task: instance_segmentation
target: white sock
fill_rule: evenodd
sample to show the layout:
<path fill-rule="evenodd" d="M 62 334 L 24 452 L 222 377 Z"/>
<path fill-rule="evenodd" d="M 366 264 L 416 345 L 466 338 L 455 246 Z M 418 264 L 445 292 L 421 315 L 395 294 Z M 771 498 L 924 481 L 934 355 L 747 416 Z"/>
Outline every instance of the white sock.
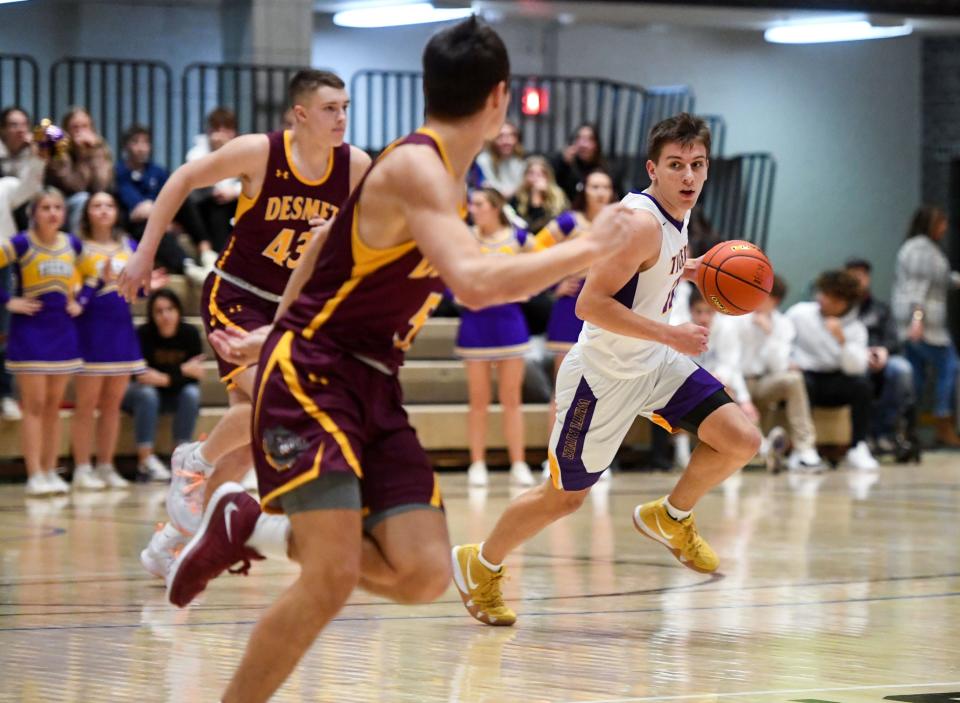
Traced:
<path fill-rule="evenodd" d="M 692 511 L 684 511 L 677 508 L 671 504 L 668 498 L 664 498 L 664 506 L 669 516 L 675 520 L 680 521 L 685 519 L 691 515 Z"/>
<path fill-rule="evenodd" d="M 483 557 L 483 548 L 484 544 L 482 542 L 478 548 L 478 559 L 481 563 L 484 566 L 488 569 L 493 572 L 498 572 L 502 569 L 502 564 L 493 564 Z"/>
<path fill-rule="evenodd" d="M 289 519 L 284 515 L 276 515 L 260 514 L 251 537 L 247 540 L 246 545 L 254 549 L 265 557 L 277 559 L 288 559 L 288 553 L 290 526 Z"/>
<path fill-rule="evenodd" d="M 194 458 L 201 464 L 201 468 L 204 474 L 208 476 L 212 473 L 214 466 L 203 455 L 202 451 L 204 444 L 200 443 L 194 450 Z"/>
<path fill-rule="evenodd" d="M 181 537 L 183 536 L 178 529 L 168 522 L 164 526 L 162 530 L 164 536 L 170 539 L 180 536 Z"/>

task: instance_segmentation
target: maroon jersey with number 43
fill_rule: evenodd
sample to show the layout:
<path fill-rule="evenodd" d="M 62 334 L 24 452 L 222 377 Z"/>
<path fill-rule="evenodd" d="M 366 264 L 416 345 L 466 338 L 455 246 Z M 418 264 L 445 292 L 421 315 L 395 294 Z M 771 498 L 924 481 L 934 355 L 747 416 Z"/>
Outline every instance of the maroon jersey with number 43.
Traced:
<path fill-rule="evenodd" d="M 219 269 L 272 294 L 281 295 L 291 274 L 311 237 L 309 219 L 318 215 L 326 220 L 335 216 L 349 195 L 350 181 L 350 145 L 345 143 L 332 149 L 327 171 L 322 178 L 312 181 L 305 179 L 297 170 L 292 158 L 290 130 L 268 133 L 269 154 L 264 181 L 259 193 L 252 199 L 240 194 L 230 239 L 217 263 Z"/>
<path fill-rule="evenodd" d="M 366 176 L 344 204 L 342 214 L 334 221 L 327 240 L 318 256 L 314 270 L 298 298 L 277 324 L 281 328 L 295 332 L 305 338 L 330 343 L 349 353 L 365 357 L 396 373 L 413 338 L 442 300 L 444 285 L 433 267 L 423 256 L 413 240 L 385 249 L 374 249 L 366 245 L 359 236 L 359 202 Z M 449 161 L 438 135 L 423 128 L 392 144 L 385 152 L 411 144 L 431 146 L 451 173 Z M 366 175 L 378 166 L 375 162 Z"/>

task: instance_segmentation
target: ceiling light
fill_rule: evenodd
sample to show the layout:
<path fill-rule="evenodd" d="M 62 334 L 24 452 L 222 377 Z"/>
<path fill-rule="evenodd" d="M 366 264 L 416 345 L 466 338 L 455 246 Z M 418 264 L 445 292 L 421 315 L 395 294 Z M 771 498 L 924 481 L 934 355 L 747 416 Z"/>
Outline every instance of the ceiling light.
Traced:
<path fill-rule="evenodd" d="M 835 21 L 792 23 L 768 28 L 763 35 L 766 41 L 774 43 L 797 44 L 838 42 L 895 37 L 909 35 L 913 28 L 908 24 L 884 26 L 873 25 L 867 20 L 856 21 Z"/>
<path fill-rule="evenodd" d="M 351 9 L 334 13 L 333 22 L 338 26 L 358 28 L 372 28 L 411 25 L 456 20 L 468 17 L 473 13 L 471 7 L 459 8 L 435 8 L 431 2 L 418 2 L 406 4 L 399 4 Z"/>

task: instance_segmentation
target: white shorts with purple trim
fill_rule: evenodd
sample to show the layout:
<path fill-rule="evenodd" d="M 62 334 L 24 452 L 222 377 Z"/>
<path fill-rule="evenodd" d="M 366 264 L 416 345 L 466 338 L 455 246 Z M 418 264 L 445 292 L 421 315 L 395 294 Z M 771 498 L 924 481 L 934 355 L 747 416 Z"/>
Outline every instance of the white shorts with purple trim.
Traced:
<path fill-rule="evenodd" d="M 689 414 L 723 388 L 720 382 L 688 357 L 669 348 L 658 367 L 645 374 L 631 379 L 613 378 L 598 372 L 584 362 L 578 344 L 567 355 L 559 370 L 556 383 L 556 419 L 548 445 L 548 457 L 554 487 L 565 490 L 581 490 L 592 486 L 609 466 L 636 418 L 642 416 L 672 432 L 678 431 Z"/>

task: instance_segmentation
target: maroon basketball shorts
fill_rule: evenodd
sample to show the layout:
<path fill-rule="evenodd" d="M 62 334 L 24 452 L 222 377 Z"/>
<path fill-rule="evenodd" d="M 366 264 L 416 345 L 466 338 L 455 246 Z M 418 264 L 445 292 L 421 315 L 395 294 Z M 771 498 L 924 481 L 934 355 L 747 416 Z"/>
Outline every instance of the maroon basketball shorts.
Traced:
<path fill-rule="evenodd" d="M 364 522 L 367 529 L 380 519 L 405 510 L 430 507 L 442 509 L 439 486 L 429 460 L 403 408 L 400 385 L 396 375 L 388 375 L 317 337 L 307 341 L 295 332 L 275 329 L 266 340 L 258 373 L 253 421 L 253 451 L 263 509 L 267 512 L 284 512 L 278 498 L 331 471 L 359 477 Z"/>
<path fill-rule="evenodd" d="M 277 309 L 277 304 L 231 284 L 212 272 L 205 280 L 201 300 L 201 313 L 206 333 L 208 337 L 214 330 L 231 327 L 251 331 L 272 323 Z M 235 365 L 217 355 L 217 361 L 220 378 L 230 390 L 234 387 L 233 378 L 248 367 Z"/>

